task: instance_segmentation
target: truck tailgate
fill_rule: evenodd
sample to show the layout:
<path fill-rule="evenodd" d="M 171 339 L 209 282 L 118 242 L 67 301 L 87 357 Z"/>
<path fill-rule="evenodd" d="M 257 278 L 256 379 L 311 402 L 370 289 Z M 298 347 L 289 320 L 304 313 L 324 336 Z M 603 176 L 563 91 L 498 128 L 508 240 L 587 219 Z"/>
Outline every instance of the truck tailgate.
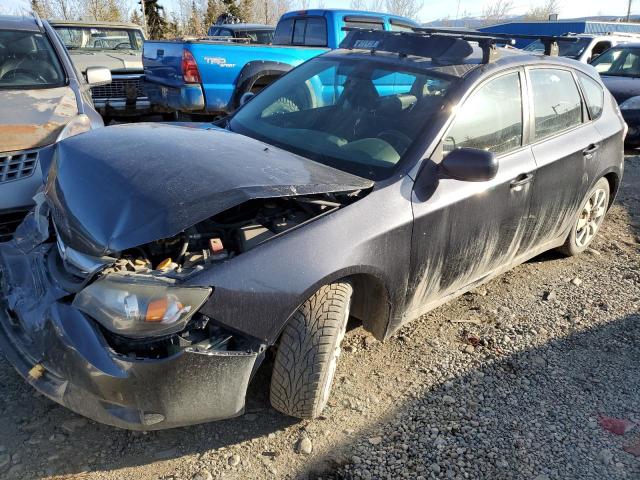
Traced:
<path fill-rule="evenodd" d="M 143 63 L 146 81 L 162 85 L 179 88 L 184 85 L 182 73 L 182 57 L 185 44 L 181 41 L 147 41 L 144 42 L 143 53 Z"/>

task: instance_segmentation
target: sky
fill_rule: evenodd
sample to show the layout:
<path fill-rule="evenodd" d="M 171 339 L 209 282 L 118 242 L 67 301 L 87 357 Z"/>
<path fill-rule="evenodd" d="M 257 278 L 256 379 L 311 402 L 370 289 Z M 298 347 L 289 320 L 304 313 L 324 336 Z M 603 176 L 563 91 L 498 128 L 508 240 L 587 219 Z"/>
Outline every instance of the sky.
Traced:
<path fill-rule="evenodd" d="M 465 12 L 470 16 L 481 16 L 485 5 L 490 4 L 492 0 L 440 0 L 425 0 L 424 5 L 419 15 L 419 21 L 426 22 L 447 17 L 455 19 L 457 15 L 461 16 Z M 599 15 L 625 16 L 627 11 L 628 0 L 575 0 L 560 0 L 561 7 L 559 18 L 566 18 Z M 0 0 L 0 13 L 13 13 L 23 8 L 28 8 L 29 0 Z M 513 0 L 514 7 L 510 13 L 515 14 L 524 14 L 532 7 L 543 4 L 545 0 Z M 327 8 L 348 8 L 351 1 L 345 0 L 321 0 Z M 178 0 L 160 0 L 160 4 L 170 10 L 174 8 Z M 640 0 L 635 0 L 631 10 L 633 14 L 640 14 Z M 316 6 L 319 0 L 311 0 L 311 6 Z M 133 6 L 135 0 L 129 0 Z"/>

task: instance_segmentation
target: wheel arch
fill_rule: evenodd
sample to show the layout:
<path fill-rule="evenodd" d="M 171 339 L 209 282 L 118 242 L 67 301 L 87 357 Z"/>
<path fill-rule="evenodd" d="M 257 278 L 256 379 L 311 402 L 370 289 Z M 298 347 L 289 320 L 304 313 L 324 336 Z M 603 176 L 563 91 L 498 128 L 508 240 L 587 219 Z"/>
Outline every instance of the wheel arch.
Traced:
<path fill-rule="evenodd" d="M 253 86 L 261 79 L 266 77 L 270 77 L 274 80 L 278 78 L 293 69 L 292 65 L 283 62 L 267 61 L 253 61 L 247 63 L 242 69 L 236 80 L 236 86 L 230 104 L 231 110 L 237 109 L 240 105 L 240 100 L 243 94 L 250 91 Z"/>
<path fill-rule="evenodd" d="M 608 181 L 610 189 L 609 202 L 608 207 L 611 207 L 616 197 L 620 184 L 620 177 L 617 173 L 613 171 L 609 171 L 602 176 L 604 178 Z"/>

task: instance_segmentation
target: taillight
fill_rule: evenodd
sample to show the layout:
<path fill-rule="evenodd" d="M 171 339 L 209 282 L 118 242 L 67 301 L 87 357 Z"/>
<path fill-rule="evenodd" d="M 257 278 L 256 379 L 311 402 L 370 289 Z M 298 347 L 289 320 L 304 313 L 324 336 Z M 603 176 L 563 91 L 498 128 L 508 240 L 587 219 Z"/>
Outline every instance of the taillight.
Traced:
<path fill-rule="evenodd" d="M 182 68 L 183 78 L 185 83 L 201 83 L 201 79 L 197 64 L 192 54 L 188 50 L 183 50 L 182 64 Z"/>

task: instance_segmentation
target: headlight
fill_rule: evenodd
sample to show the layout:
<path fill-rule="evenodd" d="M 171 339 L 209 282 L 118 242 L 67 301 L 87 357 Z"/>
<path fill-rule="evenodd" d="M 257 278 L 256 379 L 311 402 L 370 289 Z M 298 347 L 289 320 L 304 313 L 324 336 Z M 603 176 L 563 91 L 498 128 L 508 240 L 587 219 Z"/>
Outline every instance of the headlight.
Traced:
<path fill-rule="evenodd" d="M 73 306 L 90 316 L 110 331 L 129 337 L 144 337 L 168 334 L 182 330 L 188 321 L 207 299 L 211 292 L 210 288 L 176 286 L 170 283 L 154 279 L 133 279 L 129 276 L 105 276 L 88 286 L 76 295 Z"/>
<path fill-rule="evenodd" d="M 58 136 L 56 142 L 58 142 L 70 137 L 89 131 L 92 128 L 90 118 L 85 114 L 79 114 L 69 121 L 61 132 Z"/>
<path fill-rule="evenodd" d="M 628 99 L 621 104 L 620 105 L 620 109 L 623 110 L 633 110 L 640 109 L 640 96 L 635 96 Z"/>

